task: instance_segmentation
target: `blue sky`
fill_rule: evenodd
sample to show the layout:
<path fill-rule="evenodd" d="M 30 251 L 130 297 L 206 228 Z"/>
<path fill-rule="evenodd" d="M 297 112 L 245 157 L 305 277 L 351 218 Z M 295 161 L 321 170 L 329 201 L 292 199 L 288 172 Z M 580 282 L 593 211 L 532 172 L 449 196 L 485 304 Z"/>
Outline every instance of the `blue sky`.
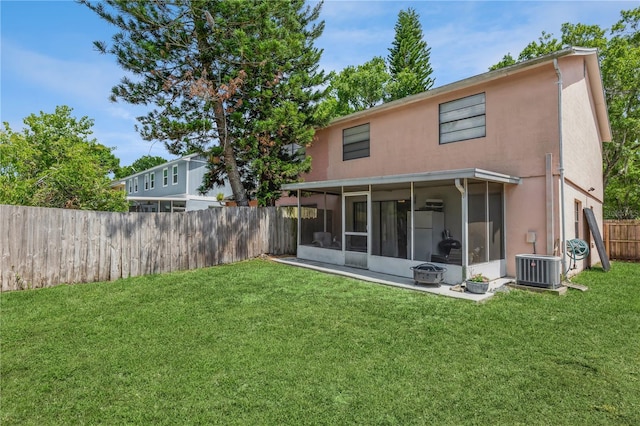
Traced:
<path fill-rule="evenodd" d="M 111 103 L 108 99 L 111 89 L 124 74 L 112 57 L 100 54 L 93 49 L 93 40 L 109 41 L 115 30 L 87 8 L 69 0 L 48 1 L 0 0 L 0 76 L 0 121 L 9 123 L 13 130 L 22 129 L 22 119 L 33 113 L 52 113 L 57 105 L 70 105 L 75 117 L 87 116 L 94 119 L 94 137 L 102 144 L 115 148 L 114 153 L 121 161 L 121 165 L 128 165 L 143 155 L 158 155 L 171 159 L 162 144 L 143 141 L 134 129 L 135 117 L 144 113 L 146 109 L 122 103 Z M 535 1 L 472 1 L 350 1 L 326 0 L 320 17 L 326 22 L 325 32 L 315 45 L 324 49 L 320 67 L 327 71 L 340 70 L 346 66 L 361 64 L 375 56 L 386 56 L 394 36 L 394 27 L 399 10 L 414 7 L 420 16 L 425 39 L 431 48 L 431 62 L 437 87 L 481 73 L 509 52 L 516 56 L 530 41 L 537 40 L 543 30 L 559 36 L 561 24 L 565 22 L 595 24 L 607 29 L 619 19 L 620 11 L 638 7 L 638 1 Z"/>

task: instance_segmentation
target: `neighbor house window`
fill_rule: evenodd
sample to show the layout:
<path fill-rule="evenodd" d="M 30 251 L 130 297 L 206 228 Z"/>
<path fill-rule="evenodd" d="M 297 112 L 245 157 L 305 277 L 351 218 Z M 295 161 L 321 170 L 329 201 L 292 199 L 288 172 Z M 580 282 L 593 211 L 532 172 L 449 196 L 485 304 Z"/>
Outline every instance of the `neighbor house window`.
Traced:
<path fill-rule="evenodd" d="M 349 128 L 343 130 L 343 161 L 365 157 L 369 157 L 370 153 L 370 125 L 369 123 L 358 126 Z"/>
<path fill-rule="evenodd" d="M 149 176 L 150 178 L 150 188 L 153 189 L 155 188 L 155 172 L 151 172 Z"/>
<path fill-rule="evenodd" d="M 132 181 L 130 178 L 128 181 L 128 192 L 131 193 L 133 192 L 133 186 Z"/>
<path fill-rule="evenodd" d="M 134 192 L 138 193 L 138 177 L 135 177 L 134 180 Z"/>
<path fill-rule="evenodd" d="M 149 174 L 145 174 L 144 177 L 144 189 L 145 191 L 149 190 Z"/>
<path fill-rule="evenodd" d="M 163 171 L 163 186 L 165 186 L 165 188 L 168 184 L 168 168 L 164 168 Z"/>
<path fill-rule="evenodd" d="M 481 93 L 441 104 L 440 103 L 439 110 L 440 144 L 448 143 L 483 137 L 486 137 L 486 120 L 485 93 Z"/>
<path fill-rule="evenodd" d="M 178 183 L 178 165 L 173 165 L 172 168 L 172 184 L 174 184 L 174 185 Z"/>

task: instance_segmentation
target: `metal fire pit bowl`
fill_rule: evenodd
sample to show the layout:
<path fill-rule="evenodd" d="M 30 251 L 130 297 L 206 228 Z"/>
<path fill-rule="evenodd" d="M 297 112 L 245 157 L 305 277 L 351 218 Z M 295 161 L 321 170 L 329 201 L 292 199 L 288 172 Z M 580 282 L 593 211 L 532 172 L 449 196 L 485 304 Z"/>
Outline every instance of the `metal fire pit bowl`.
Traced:
<path fill-rule="evenodd" d="M 444 276 L 444 272 L 446 272 L 446 268 L 442 267 L 429 263 L 425 263 L 414 267 L 409 268 L 414 271 L 413 272 L 415 284 L 422 284 L 439 285 L 443 280 Z"/>

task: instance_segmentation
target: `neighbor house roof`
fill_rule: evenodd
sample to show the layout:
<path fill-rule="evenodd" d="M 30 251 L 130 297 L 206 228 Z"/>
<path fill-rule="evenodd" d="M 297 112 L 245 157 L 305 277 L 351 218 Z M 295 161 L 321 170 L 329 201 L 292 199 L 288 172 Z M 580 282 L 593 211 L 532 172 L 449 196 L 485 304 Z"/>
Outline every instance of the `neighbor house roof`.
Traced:
<path fill-rule="evenodd" d="M 183 161 L 190 161 L 195 158 L 201 156 L 201 154 L 193 153 L 166 162 L 127 176 L 117 179 L 113 180 L 110 187 L 118 187 L 126 184 L 126 180 L 137 176 L 141 176 L 153 170 L 156 170 L 166 168 L 176 163 Z"/>

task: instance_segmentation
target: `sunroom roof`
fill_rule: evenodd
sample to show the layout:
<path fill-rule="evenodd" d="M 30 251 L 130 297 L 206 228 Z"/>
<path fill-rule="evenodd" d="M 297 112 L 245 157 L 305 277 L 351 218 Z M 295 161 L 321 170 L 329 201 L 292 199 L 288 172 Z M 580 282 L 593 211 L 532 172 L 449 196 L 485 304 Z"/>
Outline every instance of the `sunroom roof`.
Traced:
<path fill-rule="evenodd" d="M 306 191 L 314 190 L 331 192 L 336 191 L 340 192 L 340 188 L 356 187 L 366 185 L 383 185 L 414 182 L 415 183 L 445 181 L 451 181 L 457 179 L 472 179 L 499 183 L 512 184 L 520 184 L 522 178 L 501 173 L 474 168 L 462 169 L 397 175 L 381 176 L 346 179 L 295 183 L 283 185 L 282 189 L 289 191 L 299 190 Z"/>

